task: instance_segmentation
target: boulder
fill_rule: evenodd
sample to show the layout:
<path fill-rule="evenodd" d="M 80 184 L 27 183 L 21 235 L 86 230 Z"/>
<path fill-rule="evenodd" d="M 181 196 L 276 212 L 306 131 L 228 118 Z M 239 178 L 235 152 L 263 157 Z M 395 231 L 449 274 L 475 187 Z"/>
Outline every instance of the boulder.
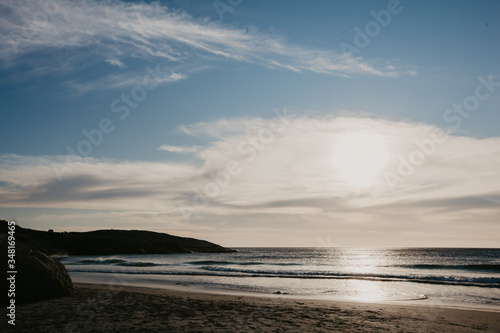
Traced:
<path fill-rule="evenodd" d="M 16 247 L 16 267 L 17 271 L 16 278 L 16 303 L 23 303 L 36 301 L 73 295 L 73 285 L 70 277 L 63 264 L 57 260 L 50 257 L 41 251 L 24 244 L 18 243 Z"/>

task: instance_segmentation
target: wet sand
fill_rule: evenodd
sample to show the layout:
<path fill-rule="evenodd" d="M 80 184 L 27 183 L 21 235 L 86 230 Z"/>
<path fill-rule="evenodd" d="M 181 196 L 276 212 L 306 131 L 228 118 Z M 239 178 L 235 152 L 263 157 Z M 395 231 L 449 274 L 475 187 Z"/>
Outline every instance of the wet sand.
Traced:
<path fill-rule="evenodd" d="M 500 324 L 500 312 L 495 312 L 426 306 L 345 302 L 293 299 L 286 297 L 260 297 L 212 294 L 126 287 L 116 287 L 75 284 L 75 296 L 22 305 L 16 308 L 16 327 L 8 326 L 5 314 L 0 325 L 1 332 L 499 332 Z"/>

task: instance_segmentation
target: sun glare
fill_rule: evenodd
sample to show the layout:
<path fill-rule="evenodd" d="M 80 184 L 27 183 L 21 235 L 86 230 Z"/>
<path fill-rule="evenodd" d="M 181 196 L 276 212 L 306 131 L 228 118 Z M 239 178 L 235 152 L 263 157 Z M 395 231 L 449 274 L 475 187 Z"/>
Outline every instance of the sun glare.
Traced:
<path fill-rule="evenodd" d="M 338 177 L 350 187 L 359 188 L 363 188 L 371 186 L 377 183 L 379 174 L 389 159 L 389 154 L 387 150 L 387 143 L 384 137 L 379 134 L 373 133 L 358 132 L 354 133 L 341 134 L 335 143 L 333 155 L 333 164 L 338 173 Z"/>

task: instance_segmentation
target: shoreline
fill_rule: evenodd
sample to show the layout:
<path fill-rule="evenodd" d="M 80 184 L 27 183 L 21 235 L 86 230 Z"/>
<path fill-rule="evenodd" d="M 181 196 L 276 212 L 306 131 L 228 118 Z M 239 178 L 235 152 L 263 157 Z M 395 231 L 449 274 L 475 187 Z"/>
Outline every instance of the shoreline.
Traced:
<path fill-rule="evenodd" d="M 16 324 L 14 328 L 3 321 L 0 327 L 2 331 L 73 332 L 99 331 L 104 332 L 144 331 L 159 332 L 171 331 L 182 332 L 232 332 L 236 331 L 251 332 L 285 332 L 332 331 L 353 332 L 357 331 L 392 332 L 496 332 L 500 326 L 500 317 L 497 312 L 473 309 L 462 309 L 429 305 L 370 303 L 295 298 L 288 295 L 257 296 L 229 295 L 155 288 L 75 283 L 75 296 L 21 305 L 17 307 Z"/>
<path fill-rule="evenodd" d="M 496 307 L 489 307 L 486 305 L 475 304 L 468 306 L 461 304 L 444 303 L 434 302 L 424 303 L 429 299 L 389 300 L 384 300 L 366 301 L 354 299 L 348 299 L 336 298 L 332 296 L 308 295 L 304 295 L 283 293 L 279 294 L 271 293 L 217 289 L 206 289 L 174 285 L 151 285 L 131 284 L 129 280 L 127 285 L 113 285 L 114 288 L 122 288 L 134 290 L 135 289 L 140 290 L 145 289 L 153 292 L 157 291 L 159 292 L 163 291 L 177 293 L 199 295 L 217 295 L 237 297 L 249 297 L 297 300 L 343 303 L 368 304 L 390 306 L 428 307 L 437 308 L 465 310 L 498 313 L 500 313 L 500 308 Z M 74 287 L 83 286 L 81 287 L 92 286 L 105 288 L 110 287 L 109 283 L 88 282 L 74 282 Z"/>
<path fill-rule="evenodd" d="M 69 272 L 74 284 L 85 284 L 106 286 L 110 284 L 119 284 L 125 286 L 163 290 L 174 290 L 182 292 L 187 292 L 215 294 L 239 296 L 260 297 L 271 297 L 338 302 L 348 302 L 377 304 L 419 306 L 432 306 L 461 309 L 494 312 L 500 312 L 500 306 L 491 305 L 479 303 L 455 303 L 442 301 L 434 297 L 428 298 L 425 292 L 420 295 L 425 297 L 401 299 L 403 298 L 385 299 L 381 298 L 368 300 L 359 298 L 350 298 L 342 295 L 320 294 L 306 294 L 288 293 L 288 290 L 284 286 L 278 287 L 272 291 L 255 291 L 218 288 L 204 288 L 201 286 L 193 286 L 152 279 L 143 279 L 139 278 L 135 275 L 123 274 L 114 274 L 87 272 Z M 283 292 L 280 294 L 273 294 L 277 291 Z"/>

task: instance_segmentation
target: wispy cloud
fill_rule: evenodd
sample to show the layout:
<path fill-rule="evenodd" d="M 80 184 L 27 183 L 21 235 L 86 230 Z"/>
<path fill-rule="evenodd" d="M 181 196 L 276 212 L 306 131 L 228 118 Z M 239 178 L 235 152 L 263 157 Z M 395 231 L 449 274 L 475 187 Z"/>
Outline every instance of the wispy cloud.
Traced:
<path fill-rule="evenodd" d="M 157 147 L 157 150 L 170 152 L 182 154 L 196 153 L 202 149 L 202 147 L 200 146 L 190 146 L 184 147 L 168 145 L 163 145 L 159 147 Z"/>
<path fill-rule="evenodd" d="M 109 58 L 104 60 L 111 65 L 119 67 L 121 69 L 125 69 L 127 66 L 121 61 L 115 58 Z"/>
<path fill-rule="evenodd" d="M 82 94 L 93 90 L 110 89 L 126 89 L 127 87 L 131 87 L 139 85 L 144 85 L 144 80 L 148 73 L 145 69 L 144 72 L 128 71 L 121 73 L 108 75 L 108 76 L 92 80 L 81 81 L 74 79 L 65 82 L 77 93 Z M 166 73 L 160 77 L 154 77 L 154 83 L 159 85 L 162 84 L 176 82 L 187 78 L 188 76 L 182 73 Z"/>
<path fill-rule="evenodd" d="M 284 37 L 276 36 L 253 30 L 248 32 L 205 19 L 196 19 L 183 12 L 172 10 L 157 3 L 148 4 L 144 3 L 85 1 L 49 1 L 45 9 L 30 1 L 5 0 L 0 5 L 3 15 L 0 25 L 0 59 L 4 66 L 15 66 L 32 59 L 40 68 L 51 68 L 50 64 L 57 63 L 57 68 L 73 69 L 80 68 L 82 64 L 93 65 L 104 62 L 122 69 L 130 67 L 125 65 L 141 59 L 149 62 L 168 61 L 177 66 L 181 64 L 191 67 L 222 59 L 240 62 L 253 63 L 271 68 L 301 72 L 305 71 L 342 76 L 361 75 L 396 76 L 404 74 L 415 74 L 414 70 L 396 68 L 393 64 L 376 65 L 359 58 L 348 58 L 335 51 L 314 49 L 288 43 Z M 40 63 L 41 53 L 44 60 Z"/>

